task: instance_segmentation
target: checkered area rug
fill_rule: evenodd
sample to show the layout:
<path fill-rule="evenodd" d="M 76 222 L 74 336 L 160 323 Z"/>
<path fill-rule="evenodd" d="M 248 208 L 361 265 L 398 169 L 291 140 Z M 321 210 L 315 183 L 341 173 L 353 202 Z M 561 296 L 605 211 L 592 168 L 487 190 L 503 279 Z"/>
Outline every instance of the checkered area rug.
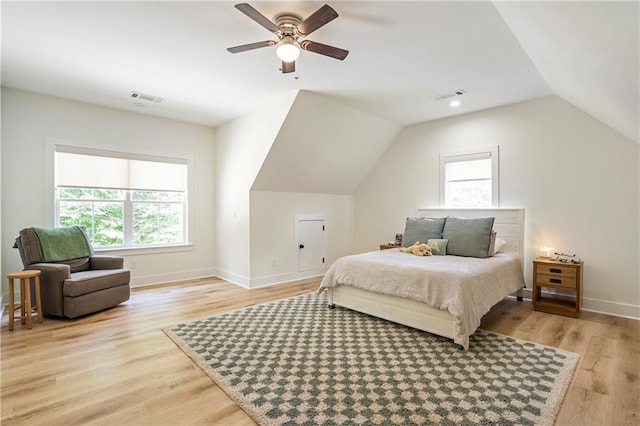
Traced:
<path fill-rule="evenodd" d="M 324 295 L 308 294 L 175 326 L 163 331 L 204 371 L 257 422 L 263 425 L 297 425 L 312 424 L 353 425 L 463 424 L 536 425 L 552 425 L 576 366 L 578 355 L 552 348 L 480 330 L 471 337 L 469 351 L 462 350 L 450 340 L 339 307 L 329 309 Z"/>

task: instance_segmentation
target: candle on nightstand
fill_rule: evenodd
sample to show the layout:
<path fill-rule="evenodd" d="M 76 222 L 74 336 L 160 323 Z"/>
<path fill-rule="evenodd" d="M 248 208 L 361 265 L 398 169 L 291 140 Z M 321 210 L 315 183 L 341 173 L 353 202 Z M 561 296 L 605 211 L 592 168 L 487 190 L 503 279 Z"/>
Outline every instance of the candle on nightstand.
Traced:
<path fill-rule="evenodd" d="M 551 247 L 540 247 L 540 252 L 539 256 L 543 258 L 550 258 L 554 252 L 555 250 L 555 248 Z"/>

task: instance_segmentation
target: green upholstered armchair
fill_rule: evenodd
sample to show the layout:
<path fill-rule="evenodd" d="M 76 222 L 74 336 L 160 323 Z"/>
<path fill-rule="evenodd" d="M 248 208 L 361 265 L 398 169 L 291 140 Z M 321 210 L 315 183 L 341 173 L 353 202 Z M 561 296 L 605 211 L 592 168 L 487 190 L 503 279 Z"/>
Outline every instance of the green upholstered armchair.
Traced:
<path fill-rule="evenodd" d="M 117 305 L 129 299 L 130 295 L 130 271 L 123 268 L 124 261 L 123 257 L 95 255 L 83 227 L 68 228 L 26 228 L 20 231 L 15 245 L 18 249 L 25 269 L 41 270 L 41 289 L 43 310 L 44 314 L 73 318 L 103 310 Z M 60 230 L 72 231 L 65 233 L 55 232 Z"/>

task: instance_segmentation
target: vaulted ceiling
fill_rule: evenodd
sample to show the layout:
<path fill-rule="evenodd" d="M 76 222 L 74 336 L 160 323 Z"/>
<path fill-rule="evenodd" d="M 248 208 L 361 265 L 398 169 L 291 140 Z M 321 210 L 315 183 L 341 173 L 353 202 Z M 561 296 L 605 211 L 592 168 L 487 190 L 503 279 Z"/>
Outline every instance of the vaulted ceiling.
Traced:
<path fill-rule="evenodd" d="M 555 94 L 638 142 L 638 55 L 638 2 L 398 2 L 331 1 L 340 16 L 310 36 L 311 40 L 348 49 L 350 53 L 344 62 L 303 51 L 294 74 L 282 74 L 273 47 L 231 55 L 225 48 L 275 37 L 233 7 L 235 2 L 2 2 L 2 85 L 126 110 L 215 126 L 251 111 L 283 93 L 299 88 L 330 96 L 343 103 L 402 126 Z M 317 10 L 324 2 L 253 2 L 253 6 L 270 19 L 285 11 L 305 17 Z M 450 108 L 447 101 L 434 98 L 457 89 L 465 90 L 459 108 Z M 163 103 L 150 103 L 130 98 L 132 90 L 163 98 Z"/>

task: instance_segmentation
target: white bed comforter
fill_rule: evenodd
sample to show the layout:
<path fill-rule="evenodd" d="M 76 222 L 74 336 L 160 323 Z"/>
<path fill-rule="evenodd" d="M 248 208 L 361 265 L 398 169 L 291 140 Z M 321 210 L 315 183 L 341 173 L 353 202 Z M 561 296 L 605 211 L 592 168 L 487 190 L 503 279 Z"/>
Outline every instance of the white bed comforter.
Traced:
<path fill-rule="evenodd" d="M 525 284 L 520 261 L 516 254 L 500 253 L 493 257 L 484 259 L 454 256 L 427 256 L 423 257 L 401 252 L 397 249 L 390 249 L 342 257 L 331 266 L 321 282 L 320 289 L 342 285 L 347 285 L 370 291 L 417 300 L 437 309 L 447 311 L 452 314 L 455 320 L 455 331 L 454 342 L 468 348 L 470 335 L 474 333 L 480 324 L 482 316 L 507 295 L 522 288 Z"/>

